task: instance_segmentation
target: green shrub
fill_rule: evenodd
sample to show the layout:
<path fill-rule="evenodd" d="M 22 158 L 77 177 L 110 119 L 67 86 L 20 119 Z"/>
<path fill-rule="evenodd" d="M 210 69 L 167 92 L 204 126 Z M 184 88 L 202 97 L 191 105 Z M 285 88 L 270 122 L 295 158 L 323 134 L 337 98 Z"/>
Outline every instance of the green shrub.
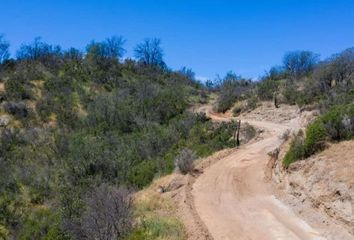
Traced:
<path fill-rule="evenodd" d="M 243 109 L 241 105 L 242 104 L 239 104 L 235 106 L 232 111 L 234 117 L 236 117 L 240 115 Z"/>
<path fill-rule="evenodd" d="M 144 161 L 139 164 L 131 168 L 128 173 L 128 183 L 133 185 L 139 188 L 142 188 L 148 185 L 153 179 L 156 173 L 157 166 L 156 165 L 156 161 Z"/>
<path fill-rule="evenodd" d="M 283 160 L 283 164 L 286 168 L 287 167 L 292 163 L 300 159 L 303 159 L 305 156 L 304 141 L 302 132 L 300 131 L 291 142 L 290 147 Z"/>
<path fill-rule="evenodd" d="M 247 111 L 250 111 L 255 109 L 256 108 L 257 108 L 259 100 L 258 99 L 256 96 L 252 96 L 250 97 L 246 100 L 247 106 Z"/>
<path fill-rule="evenodd" d="M 216 103 L 215 110 L 218 112 L 225 112 L 232 107 L 234 103 L 238 100 L 241 100 L 246 98 L 253 86 L 252 82 L 249 80 L 244 79 L 239 76 L 238 76 L 231 72 L 229 72 L 224 78 L 220 80 L 221 82 L 219 86 L 218 85 L 219 91 L 219 95 Z"/>
<path fill-rule="evenodd" d="M 0 239 L 3 240 L 8 240 L 10 235 L 8 230 L 2 225 L 0 223 Z"/>
<path fill-rule="evenodd" d="M 331 140 L 337 141 L 349 139 L 353 137 L 354 133 L 354 104 L 349 104 L 347 105 L 340 105 L 333 108 L 322 116 L 321 119 L 325 127 L 327 133 Z"/>
<path fill-rule="evenodd" d="M 315 121 L 315 122 L 309 125 L 306 130 L 306 137 L 304 143 L 305 156 L 307 157 L 319 151 L 323 150 L 325 146 L 326 134 L 326 130 L 324 126 L 321 121 Z"/>
<path fill-rule="evenodd" d="M 155 217 L 143 221 L 140 227 L 133 231 L 131 235 L 128 238 L 128 240 L 139 240 L 144 239 L 146 240 L 165 239 L 177 240 L 186 239 L 183 225 L 178 221 L 174 219 L 163 219 Z"/>
<path fill-rule="evenodd" d="M 286 167 L 290 165 L 294 161 L 308 157 L 324 149 L 326 140 L 337 141 L 351 139 L 354 135 L 354 104 L 348 104 L 346 105 L 342 105 L 336 106 L 320 117 L 314 122 L 307 127 L 306 132 L 306 136 L 303 142 L 297 137 L 292 141 L 291 146 L 289 150 L 285 156 L 283 162 Z"/>
<path fill-rule="evenodd" d="M 45 240 L 65 240 L 69 239 L 60 228 L 60 219 L 58 214 L 51 212 L 49 209 L 42 208 L 34 210 L 28 217 L 25 221 L 23 226 L 19 234 L 19 239 L 22 240 L 32 239 Z"/>
<path fill-rule="evenodd" d="M 32 90 L 28 84 L 23 82 L 21 82 L 21 80 L 16 78 L 14 79 L 11 78 L 5 82 L 6 95 L 5 93 L 5 95 L 8 100 L 24 100 L 33 98 L 33 94 Z"/>
<path fill-rule="evenodd" d="M 274 93 L 277 92 L 279 85 L 279 81 L 278 81 L 271 79 L 265 79 L 257 84 L 257 96 L 262 100 L 272 100 L 274 96 Z"/>

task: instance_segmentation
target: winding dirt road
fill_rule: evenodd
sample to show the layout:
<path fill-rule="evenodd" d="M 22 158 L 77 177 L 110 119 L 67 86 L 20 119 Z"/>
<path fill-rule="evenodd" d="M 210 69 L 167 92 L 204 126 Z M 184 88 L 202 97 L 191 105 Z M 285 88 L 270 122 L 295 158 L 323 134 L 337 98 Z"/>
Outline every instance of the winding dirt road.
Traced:
<path fill-rule="evenodd" d="M 256 240 L 277 239 L 325 239 L 306 222 L 292 212 L 293 211 L 275 197 L 275 191 L 265 179 L 265 169 L 269 157 L 267 153 L 273 150 L 281 144 L 280 135 L 285 131 L 296 127 L 296 121 L 291 121 L 287 124 L 282 124 L 260 121 L 243 120 L 257 127 L 263 128 L 265 131 L 262 139 L 245 145 L 236 151 L 207 168 L 196 180 L 191 191 L 194 201 L 195 209 L 213 239 L 252 239 Z M 205 106 L 202 110 L 215 121 L 228 121 L 231 119 L 212 113 L 211 107 Z"/>

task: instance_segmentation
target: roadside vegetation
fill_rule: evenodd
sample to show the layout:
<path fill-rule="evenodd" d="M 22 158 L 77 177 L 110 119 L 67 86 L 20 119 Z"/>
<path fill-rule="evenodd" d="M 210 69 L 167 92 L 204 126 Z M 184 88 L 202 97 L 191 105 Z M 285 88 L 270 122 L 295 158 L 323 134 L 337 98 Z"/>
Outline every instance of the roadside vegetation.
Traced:
<path fill-rule="evenodd" d="M 175 202 L 170 196 L 166 197 L 155 190 L 158 186 L 163 185 L 165 181 L 170 181 L 169 176 L 155 180 L 148 188 L 147 188 L 137 194 L 135 198 L 135 209 L 133 213 L 137 220 L 137 225 L 127 239 L 130 240 L 138 240 L 142 239 L 153 240 L 157 239 L 166 240 L 183 240 L 187 238 L 184 225 L 177 216 L 177 208 Z"/>
<path fill-rule="evenodd" d="M 213 91 L 217 92 L 218 96 L 214 109 L 219 112 L 225 112 L 229 110 L 236 116 L 244 112 L 250 111 L 257 107 L 260 101 L 270 101 L 274 102 L 274 107 L 278 107 L 282 104 L 298 105 L 301 111 L 307 108 L 320 110 L 321 116 L 314 122 L 310 124 L 304 132 L 299 132 L 292 140 L 289 152 L 286 155 L 283 162 L 285 167 L 288 167 L 292 162 L 306 158 L 322 150 L 326 147 L 326 143 L 352 139 L 354 134 L 354 48 L 349 48 L 324 60 L 320 60 L 319 55 L 309 51 L 295 51 L 289 52 L 284 55 L 282 65 L 273 67 L 257 82 L 253 82 L 231 72 L 227 74 L 224 78 L 218 78 L 214 81 L 207 82 L 207 86 Z"/>
<path fill-rule="evenodd" d="M 350 139 L 354 136 L 354 49 L 348 49 L 321 62 L 317 54 L 307 51 L 296 51 L 285 54 L 282 66 L 273 67 L 257 83 L 231 72 L 224 77 L 202 84 L 195 79 L 193 71 L 187 68 L 176 71 L 171 70 L 165 62 L 160 39 L 146 39 L 134 49 L 134 59 L 124 58 L 126 39 L 116 35 L 99 42 L 94 41 L 88 44 L 84 52 L 73 48 L 63 49 L 58 45 L 51 45 L 38 38 L 19 47 L 15 58 L 10 58 L 8 42 L 0 35 L 0 239 L 31 239 L 54 240 L 87 239 L 185 239 L 183 226 L 174 216 L 175 210 L 168 201 L 152 193 L 148 199 L 133 199 L 134 193 L 148 186 L 155 179 L 170 173 L 176 169 L 185 174 L 193 171 L 193 160 L 234 145 L 235 123 L 214 123 L 203 114 L 192 113 L 188 110 L 191 106 L 208 102 L 210 96 L 216 96 L 215 111 L 224 112 L 231 110 L 234 116 L 255 109 L 261 101 L 274 101 L 275 108 L 282 104 L 296 104 L 301 108 L 308 106 L 320 109 L 322 115 L 304 131 L 293 137 L 290 148 L 284 159 L 284 166 L 289 166 L 292 162 L 306 158 L 324 149 L 327 143 Z M 252 127 L 246 127 L 245 133 L 249 139 L 256 134 Z M 161 206 L 165 215 L 158 214 Z"/>

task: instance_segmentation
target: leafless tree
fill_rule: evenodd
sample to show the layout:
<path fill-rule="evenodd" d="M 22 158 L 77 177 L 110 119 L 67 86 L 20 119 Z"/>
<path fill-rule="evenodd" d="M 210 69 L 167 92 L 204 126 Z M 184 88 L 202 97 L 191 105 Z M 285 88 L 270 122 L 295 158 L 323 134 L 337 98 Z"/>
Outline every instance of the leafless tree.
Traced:
<path fill-rule="evenodd" d="M 106 50 L 106 55 L 111 58 L 119 59 L 123 57 L 126 51 L 123 47 L 126 41 L 122 36 L 113 36 L 111 37 L 106 39 L 104 43 L 105 45 Z"/>
<path fill-rule="evenodd" d="M 9 48 L 10 44 L 5 40 L 3 35 L 0 35 L 0 64 L 2 63 L 9 58 L 10 54 L 9 53 Z"/>
<path fill-rule="evenodd" d="M 165 65 L 163 58 L 164 53 L 160 45 L 161 45 L 161 40 L 156 38 L 153 38 L 149 39 L 145 39 L 143 43 L 138 44 L 134 50 L 135 54 L 135 57 L 141 62 L 147 65 L 154 65 L 164 67 Z"/>
<path fill-rule="evenodd" d="M 283 62 L 286 72 L 293 78 L 298 78 L 308 73 L 312 70 L 313 70 L 319 59 L 319 55 L 314 53 L 310 51 L 293 51 L 285 54 L 283 58 Z"/>
<path fill-rule="evenodd" d="M 16 55 L 18 59 L 23 60 L 37 60 L 48 61 L 48 58 L 50 58 L 54 56 L 60 56 L 61 54 L 61 50 L 60 46 L 56 45 L 57 46 L 50 45 L 42 41 L 40 37 L 36 37 L 33 42 L 32 42 L 28 44 L 22 44 L 20 48 L 17 52 Z"/>
<path fill-rule="evenodd" d="M 132 225 L 131 209 L 132 205 L 132 199 L 130 191 L 123 187 L 114 187 L 106 184 L 102 184 L 94 189 L 87 197 L 86 200 L 87 208 L 82 217 L 82 231 L 86 239 L 93 240 L 115 240 L 123 239 L 131 229 Z"/>
<path fill-rule="evenodd" d="M 315 70 L 313 76 L 314 79 L 319 86 L 318 90 L 327 92 L 327 91 L 336 86 L 341 87 L 345 90 L 350 90 L 350 86 L 354 84 L 354 48 L 350 48 L 345 50 L 339 54 L 334 55 L 320 64 L 318 66 Z"/>
<path fill-rule="evenodd" d="M 121 59 L 124 55 L 126 51 L 123 47 L 126 41 L 122 36 L 113 36 L 109 38 L 108 39 L 107 37 L 105 41 L 99 42 L 95 42 L 93 41 L 86 47 L 88 56 L 94 58 L 99 61 L 104 59 L 108 59 L 112 60 L 113 59 L 117 60 Z"/>

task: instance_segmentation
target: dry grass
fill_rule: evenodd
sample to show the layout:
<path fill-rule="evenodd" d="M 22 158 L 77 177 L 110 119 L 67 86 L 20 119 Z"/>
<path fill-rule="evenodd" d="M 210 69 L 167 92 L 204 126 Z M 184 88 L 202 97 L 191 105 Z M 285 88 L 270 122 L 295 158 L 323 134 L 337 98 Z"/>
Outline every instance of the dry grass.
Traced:
<path fill-rule="evenodd" d="M 5 92 L 5 86 L 3 82 L 0 82 L 0 92 Z"/>
<path fill-rule="evenodd" d="M 160 186 L 165 186 L 174 178 L 173 174 L 154 181 L 148 188 L 136 193 L 134 202 L 136 222 L 137 226 L 135 230 L 128 239 L 133 240 L 144 239 L 148 240 L 152 239 L 167 240 L 182 240 L 186 238 L 185 228 L 176 215 L 177 208 L 175 203 L 169 194 L 162 194 L 158 191 Z"/>

